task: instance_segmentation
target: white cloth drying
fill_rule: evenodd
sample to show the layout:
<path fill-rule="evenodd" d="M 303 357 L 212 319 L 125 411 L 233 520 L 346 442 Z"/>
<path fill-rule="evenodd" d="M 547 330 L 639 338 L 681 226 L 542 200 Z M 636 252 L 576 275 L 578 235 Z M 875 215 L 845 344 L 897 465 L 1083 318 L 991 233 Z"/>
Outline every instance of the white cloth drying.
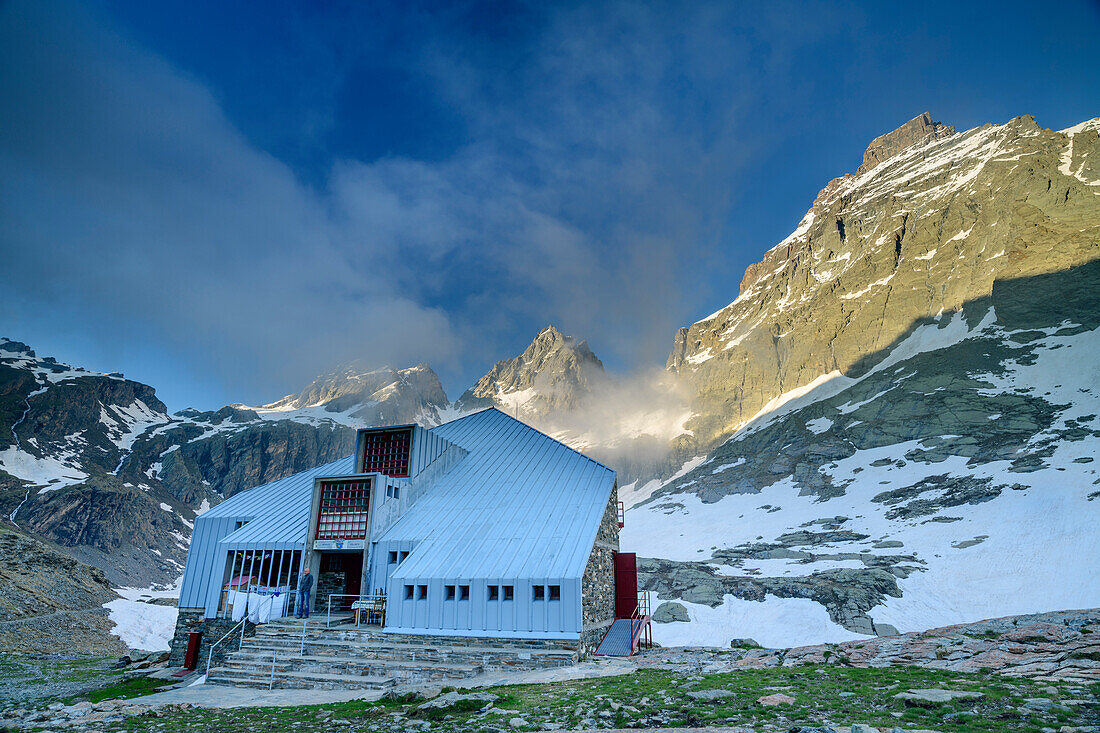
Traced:
<path fill-rule="evenodd" d="M 247 612 L 247 594 L 237 591 L 230 591 L 228 595 L 228 601 L 232 607 L 232 612 L 231 617 L 234 622 L 237 622 L 244 618 Z"/>

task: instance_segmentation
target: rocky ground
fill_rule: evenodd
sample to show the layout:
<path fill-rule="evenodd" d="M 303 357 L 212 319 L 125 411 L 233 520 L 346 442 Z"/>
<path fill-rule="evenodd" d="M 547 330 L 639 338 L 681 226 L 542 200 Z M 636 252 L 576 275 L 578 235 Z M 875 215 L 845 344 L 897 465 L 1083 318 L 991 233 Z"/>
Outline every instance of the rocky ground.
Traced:
<path fill-rule="evenodd" d="M 12 661 L 7 662 L 0 724 L 12 729 L 179 730 L 257 731 L 311 728 L 376 731 L 405 730 L 471 731 L 701 728 L 708 730 L 781 731 L 1000 731 L 1100 731 L 1100 609 L 1004 618 L 850 643 L 779 650 L 758 648 L 749 638 L 728 649 L 674 648 L 647 650 L 628 660 L 594 659 L 572 668 L 520 679 L 524 684 L 501 684 L 501 677 L 468 681 L 461 690 L 430 685 L 403 688 L 350 701 L 295 691 L 294 700 L 277 701 L 259 695 L 244 709 L 240 695 L 226 693 L 220 705 L 216 688 L 207 688 L 200 708 L 171 697 L 123 700 L 173 683 L 164 669 L 144 657 L 125 669 L 102 670 L 110 684 L 103 690 L 88 689 L 95 663 L 58 665 L 49 673 L 59 681 L 38 689 L 36 698 L 17 697 L 19 679 L 28 682 L 27 669 L 12 674 Z"/>
<path fill-rule="evenodd" d="M 5 560 L 0 566 L 0 648 L 9 653 L 48 655 L 54 654 L 102 656 L 121 655 L 127 651 L 126 645 L 110 633 L 113 626 L 102 604 L 117 598 L 102 572 L 73 558 L 60 549 L 20 533 L 0 528 L 0 556 Z"/>

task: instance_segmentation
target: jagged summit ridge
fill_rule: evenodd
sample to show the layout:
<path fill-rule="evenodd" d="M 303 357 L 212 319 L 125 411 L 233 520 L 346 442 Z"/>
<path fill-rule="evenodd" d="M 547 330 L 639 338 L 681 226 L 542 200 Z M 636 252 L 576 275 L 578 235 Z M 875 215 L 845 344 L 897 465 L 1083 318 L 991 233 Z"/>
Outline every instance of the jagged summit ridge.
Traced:
<path fill-rule="evenodd" d="M 602 363 L 585 342 L 566 335 L 550 324 L 538 334 L 527 348 L 516 357 L 499 361 L 471 388 L 464 393 L 455 404 L 457 410 L 464 411 L 494 405 L 513 413 L 521 413 L 533 417 L 544 416 L 553 411 L 569 410 L 578 406 L 595 385 L 606 378 Z"/>
<path fill-rule="evenodd" d="M 387 416 L 413 416 L 430 423 L 438 420 L 439 412 L 448 406 L 449 402 L 438 376 L 428 364 L 422 363 L 412 367 L 397 369 L 388 366 L 376 369 L 367 369 L 360 363 L 352 363 L 333 370 L 318 377 L 300 392 L 255 409 L 263 413 L 319 408 L 328 413 L 347 413 L 350 417 L 362 420 L 381 419 Z"/>
<path fill-rule="evenodd" d="M 856 171 L 857 175 L 868 171 L 906 149 L 915 145 L 924 144 L 930 141 L 950 136 L 955 134 L 955 128 L 933 121 L 930 112 L 924 112 L 892 131 L 875 138 L 864 152 L 862 163 Z"/>

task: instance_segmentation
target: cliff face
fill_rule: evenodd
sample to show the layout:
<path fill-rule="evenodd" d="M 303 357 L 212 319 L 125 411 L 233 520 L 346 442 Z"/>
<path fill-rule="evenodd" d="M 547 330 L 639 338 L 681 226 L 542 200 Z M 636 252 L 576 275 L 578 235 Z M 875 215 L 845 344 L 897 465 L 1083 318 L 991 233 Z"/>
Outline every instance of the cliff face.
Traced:
<path fill-rule="evenodd" d="M 704 450 L 735 431 L 773 399 L 836 371 L 846 375 L 873 366 L 865 361 L 904 335 L 918 320 L 960 310 L 965 302 L 989 296 L 996 281 L 1062 271 L 1100 256 L 1095 160 L 1100 159 L 1096 120 L 1063 132 L 1044 131 L 1029 116 L 956 134 L 923 115 L 871 144 L 859 173 L 835 179 L 822 190 L 795 231 L 746 272 L 736 301 L 679 334 L 668 365 L 693 391 L 695 416 L 688 424 Z"/>

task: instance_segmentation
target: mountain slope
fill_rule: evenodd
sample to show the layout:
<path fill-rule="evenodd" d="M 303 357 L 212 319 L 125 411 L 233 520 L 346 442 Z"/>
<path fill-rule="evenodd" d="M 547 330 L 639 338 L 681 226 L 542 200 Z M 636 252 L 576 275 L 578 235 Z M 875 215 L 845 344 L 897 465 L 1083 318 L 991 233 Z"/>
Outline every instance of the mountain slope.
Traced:
<path fill-rule="evenodd" d="M 448 403 L 434 371 L 424 365 L 401 370 L 385 369 L 368 372 L 345 369 L 318 379 L 301 394 L 258 409 L 234 404 L 213 412 L 185 410 L 170 416 L 152 388 L 117 375 L 92 372 L 39 357 L 27 345 L 5 339 L 0 342 L 0 501 L 6 521 L 26 532 L 63 547 L 75 558 L 102 569 L 114 584 L 139 587 L 173 582 L 182 570 L 194 517 L 204 509 L 237 492 L 334 460 L 353 451 L 355 427 L 387 423 L 435 422 Z"/>
<path fill-rule="evenodd" d="M 982 617 L 1096 605 L 1100 598 L 1096 522 L 1100 517 L 1100 475 L 1092 458 L 1100 451 L 1100 302 L 1095 284 L 1100 276 L 1099 119 L 1059 133 L 1038 128 L 1030 117 L 956 134 L 922 116 L 868 150 L 860 173 L 836 179 L 822 191 L 796 231 L 746 272 L 739 297 L 724 309 L 680 332 L 668 365 L 694 392 L 691 427 L 705 452 L 664 485 L 632 486 L 623 545 L 651 558 L 640 562 L 645 584 L 670 603 L 662 617 L 692 619 L 658 625 L 658 641 L 720 644 L 732 637 L 751 636 L 766 644 L 834 641 L 893 630 L 915 630 Z"/>
<path fill-rule="evenodd" d="M 995 280 L 1059 271 L 1100 257 L 1096 224 L 1100 177 L 1093 170 L 1100 155 L 1097 120 L 1061 133 L 1040 129 L 1030 117 L 1018 117 L 1004 125 L 989 125 L 949 136 L 926 134 L 918 144 L 894 153 L 863 172 L 834 179 L 820 193 L 796 230 L 746 271 L 737 300 L 711 316 L 679 332 L 668 366 L 692 387 L 695 415 L 688 425 L 704 448 L 736 430 L 772 399 L 835 372 L 849 373 L 868 355 L 880 351 L 900 337 L 916 319 L 958 310 L 966 301 L 989 295 Z"/>

